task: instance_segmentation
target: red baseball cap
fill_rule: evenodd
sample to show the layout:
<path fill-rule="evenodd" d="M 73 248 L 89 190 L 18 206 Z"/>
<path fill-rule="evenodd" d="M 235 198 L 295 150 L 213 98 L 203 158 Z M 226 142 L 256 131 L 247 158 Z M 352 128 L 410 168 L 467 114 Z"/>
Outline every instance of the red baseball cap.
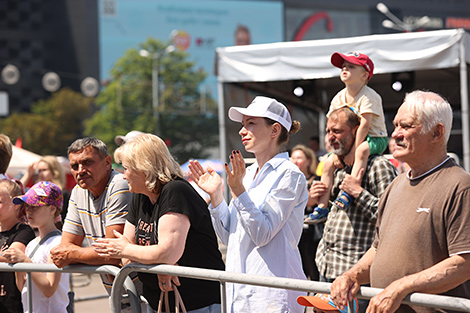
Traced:
<path fill-rule="evenodd" d="M 343 66 L 343 62 L 346 61 L 358 65 L 363 66 L 369 74 L 369 81 L 373 75 L 374 65 L 371 59 L 365 54 L 353 51 L 354 52 L 350 52 L 343 54 L 336 52 L 331 56 L 331 62 L 335 67 L 342 68 Z"/>

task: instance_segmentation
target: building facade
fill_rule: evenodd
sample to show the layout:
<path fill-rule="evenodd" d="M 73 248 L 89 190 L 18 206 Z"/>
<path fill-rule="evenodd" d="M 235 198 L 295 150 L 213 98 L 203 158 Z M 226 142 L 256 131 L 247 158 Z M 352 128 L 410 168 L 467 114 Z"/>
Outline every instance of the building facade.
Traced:
<path fill-rule="evenodd" d="M 50 96 L 50 91 L 67 86 L 80 93 L 83 80 L 88 77 L 95 79 L 99 78 L 98 24 L 97 5 L 97 0 L 63 0 L 59 1 L 43 0 L 1 0 L 0 5 L 0 68 L 2 75 L 0 81 L 0 115 L 5 116 L 12 112 L 28 112 L 33 102 Z"/>

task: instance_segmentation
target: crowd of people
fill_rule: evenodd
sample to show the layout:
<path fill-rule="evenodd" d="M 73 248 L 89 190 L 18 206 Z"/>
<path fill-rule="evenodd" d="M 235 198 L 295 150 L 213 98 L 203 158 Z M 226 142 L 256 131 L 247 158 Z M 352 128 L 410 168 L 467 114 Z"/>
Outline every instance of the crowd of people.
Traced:
<path fill-rule="evenodd" d="M 470 198 L 470 175 L 447 156 L 447 143 L 452 125 L 452 108 L 444 98 L 430 91 L 415 91 L 407 94 L 394 119 L 390 148 L 393 158 L 392 162 L 382 155 L 388 142 L 380 96 L 368 86 L 375 65 L 366 54 L 352 52 L 347 54 L 333 53 L 331 63 L 342 70 L 340 77 L 346 87 L 334 97 L 327 116 L 325 152 L 319 146 L 319 137 L 311 136 L 310 147 L 296 144 L 288 154 L 289 139 L 301 129 L 300 122 L 293 120 L 286 106 L 275 99 L 258 95 L 247 107 L 230 107 L 228 114 L 230 120 L 241 124 L 239 134 L 245 150 L 255 155 L 255 162 L 247 167 L 241 151 L 233 150 L 224 166 L 226 181 L 211 167 L 204 168 L 198 161 L 189 161 L 190 178 L 209 198 L 206 202 L 188 181 L 162 139 L 155 135 L 135 131 L 115 139 L 119 146 L 113 158 L 123 166 L 123 174 L 112 169 L 112 158 L 104 142 L 95 138 L 81 138 L 72 143 L 67 150 L 71 172 L 77 184 L 69 193 L 65 190 L 60 167 L 54 157 L 45 157 L 31 167 L 21 181 L 10 180 L 6 174 L 11 155 L 11 142 L 7 136 L 0 134 L 0 262 L 54 263 L 59 268 L 78 263 L 94 265 L 110 264 L 122 266 L 134 261 L 144 264 L 169 264 L 267 276 L 331 282 L 331 294 L 309 295 L 305 292 L 244 284 L 226 283 L 227 312 L 304 312 L 306 306 L 314 307 L 314 312 L 331 311 L 345 312 L 348 303 L 354 303 L 353 312 L 433 312 L 437 309 L 401 304 L 409 293 L 421 292 L 469 298 L 470 257 L 470 211 L 466 209 Z M 68 274 L 52 273 L 32 273 L 32 286 L 25 286 L 25 273 L 0 273 L 0 312 L 28 312 L 26 297 L 29 292 L 33 295 L 34 312 L 65 312 L 68 304 Z M 178 290 L 189 313 L 221 313 L 219 282 L 140 272 L 134 279 L 138 292 L 146 299 L 141 303 L 145 313 L 158 311 L 160 295 Z M 355 298 L 361 285 L 384 289 L 369 301 Z M 103 285 L 110 292 L 112 278 L 102 274 Z M 27 192 L 23 189 L 37 171 L 37 181 Z M 218 240 L 227 247 L 225 263 L 219 249 Z M 58 224 L 65 204 L 67 208 L 63 224 Z M 225 182 L 230 190 L 229 200 L 224 198 Z M 122 312 L 129 310 L 129 303 L 122 302 Z M 169 304 L 176 305 L 171 295 Z"/>

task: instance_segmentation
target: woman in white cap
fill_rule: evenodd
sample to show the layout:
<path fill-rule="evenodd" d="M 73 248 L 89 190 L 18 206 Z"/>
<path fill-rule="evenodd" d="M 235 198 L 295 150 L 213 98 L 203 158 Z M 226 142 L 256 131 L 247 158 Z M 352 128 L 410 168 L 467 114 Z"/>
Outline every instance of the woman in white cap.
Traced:
<path fill-rule="evenodd" d="M 288 152 L 281 152 L 289 140 L 290 135 L 296 133 L 300 127 L 300 123 L 296 121 L 292 122 L 290 114 L 284 105 L 273 99 L 265 97 L 256 97 L 247 108 L 232 107 L 229 111 L 230 120 L 243 123 L 239 134 L 247 152 L 255 153 L 256 162 L 246 169 L 244 160 L 240 151 L 232 151 L 230 158 L 231 168 L 226 162 L 227 182 L 233 196 L 229 206 L 223 198 L 223 182 L 220 176 L 211 168 L 204 169 L 197 161 L 191 161 L 189 166 L 191 178 L 212 198 L 209 209 L 214 227 L 222 242 L 227 246 L 226 271 L 278 277 L 305 279 L 297 246 L 302 232 L 303 213 L 308 196 L 305 178 L 297 166 L 290 162 Z M 227 284 L 227 312 L 303 312 L 304 308 L 297 303 L 296 298 L 303 293 L 297 291 L 238 284 Z"/>

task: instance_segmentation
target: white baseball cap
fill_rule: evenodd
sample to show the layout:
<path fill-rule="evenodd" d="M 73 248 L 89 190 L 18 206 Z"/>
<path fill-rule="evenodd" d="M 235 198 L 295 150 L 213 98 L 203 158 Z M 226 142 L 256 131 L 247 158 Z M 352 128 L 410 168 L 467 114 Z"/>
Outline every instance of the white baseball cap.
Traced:
<path fill-rule="evenodd" d="M 145 133 L 135 130 L 128 132 L 125 136 L 121 136 L 121 135 L 115 137 L 115 143 L 119 146 L 140 135 L 144 134 Z"/>
<path fill-rule="evenodd" d="M 262 117 L 268 118 L 277 122 L 281 124 L 285 128 L 290 131 L 292 124 L 292 120 L 290 114 L 285 106 L 281 103 L 274 99 L 262 96 L 257 96 L 251 103 L 248 107 L 244 108 L 240 107 L 231 107 L 228 112 L 229 118 L 233 121 L 238 122 L 242 122 L 243 116 Z"/>

